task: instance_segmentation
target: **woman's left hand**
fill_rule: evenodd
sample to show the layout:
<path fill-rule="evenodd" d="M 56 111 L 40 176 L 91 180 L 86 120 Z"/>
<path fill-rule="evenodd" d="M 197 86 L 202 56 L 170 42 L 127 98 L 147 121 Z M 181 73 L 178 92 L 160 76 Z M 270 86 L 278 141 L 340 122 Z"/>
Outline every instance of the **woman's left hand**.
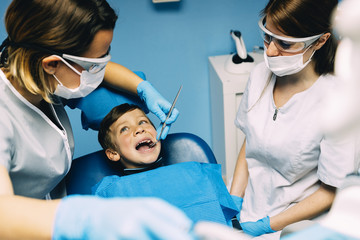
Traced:
<path fill-rule="evenodd" d="M 269 216 L 267 216 L 255 222 L 246 222 L 240 223 L 241 226 L 244 232 L 252 236 L 259 236 L 267 233 L 271 233 L 276 232 L 272 229 L 271 229 Z"/>
<path fill-rule="evenodd" d="M 137 87 L 137 92 L 139 96 L 146 104 L 149 110 L 153 113 L 160 119 L 163 124 L 166 118 L 167 113 L 169 112 L 171 107 L 171 103 L 166 100 L 150 83 L 146 81 L 142 81 Z M 165 139 L 169 131 L 171 124 L 176 121 L 179 114 L 179 111 L 175 108 L 174 108 L 168 120 L 166 120 L 166 126 L 161 136 L 159 136 L 162 125 L 157 129 L 157 139 Z"/>

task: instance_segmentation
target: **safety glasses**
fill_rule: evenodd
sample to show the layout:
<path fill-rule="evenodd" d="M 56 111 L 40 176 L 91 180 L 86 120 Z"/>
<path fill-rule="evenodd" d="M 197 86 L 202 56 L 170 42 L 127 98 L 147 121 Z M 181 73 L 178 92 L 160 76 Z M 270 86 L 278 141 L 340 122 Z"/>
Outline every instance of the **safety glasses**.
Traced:
<path fill-rule="evenodd" d="M 110 46 L 105 56 L 98 58 L 90 58 L 82 57 L 66 54 L 60 53 L 56 51 L 55 51 L 32 44 L 24 43 L 16 43 L 9 40 L 9 38 L 6 38 L 1 45 L 0 48 L 3 48 L 7 46 L 22 47 L 30 49 L 34 49 L 40 51 L 55 55 L 68 60 L 79 65 L 87 71 L 91 73 L 96 73 L 104 69 L 107 64 L 110 60 L 111 59 L 111 55 L 109 54 L 110 50 Z"/>
<path fill-rule="evenodd" d="M 63 58 L 77 64 L 83 68 L 90 73 L 94 74 L 104 69 L 107 64 L 110 60 L 111 59 L 111 55 L 109 54 L 110 48 L 108 52 L 104 57 L 98 58 L 88 58 L 71 55 L 67 54 L 63 54 L 61 55 L 62 57 Z"/>
<path fill-rule="evenodd" d="M 266 44 L 270 44 L 272 41 L 280 51 L 291 53 L 297 52 L 301 51 L 305 49 L 317 40 L 323 35 L 323 33 L 318 35 L 302 38 L 293 38 L 280 36 L 273 33 L 266 29 L 266 20 L 265 16 L 259 20 L 258 24 L 260 28 L 260 32 L 263 39 Z"/>

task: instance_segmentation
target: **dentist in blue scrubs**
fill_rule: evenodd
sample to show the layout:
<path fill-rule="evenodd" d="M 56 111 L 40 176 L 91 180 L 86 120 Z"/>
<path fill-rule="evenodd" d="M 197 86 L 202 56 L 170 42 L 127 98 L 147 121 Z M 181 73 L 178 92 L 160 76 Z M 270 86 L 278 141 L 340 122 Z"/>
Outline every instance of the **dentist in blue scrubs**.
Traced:
<path fill-rule="evenodd" d="M 331 15 L 337 5 L 337 0 L 270 0 L 263 11 L 259 24 L 264 43 L 264 62 L 256 66 L 251 74 L 238 111 L 235 123 L 247 136 L 239 154 L 230 193 L 234 195 L 240 209 L 240 224 L 244 232 L 260 239 L 279 239 L 282 229 L 290 224 L 315 217 L 330 208 L 335 195 L 335 191 L 341 184 L 346 175 L 355 171 L 355 158 L 356 150 L 354 141 L 341 141 L 325 135 L 321 128 L 320 113 L 326 103 L 327 91 L 338 86 L 341 82 L 333 75 L 334 59 L 337 43 L 331 31 Z"/>
<path fill-rule="evenodd" d="M 1 45 L 0 100 L 0 239 L 171 239 L 190 239 L 188 232 L 192 223 L 181 211 L 158 199 L 145 198 L 127 199 L 116 198 L 107 200 L 88 196 L 77 196 L 65 197 L 63 179 L 70 168 L 74 147 L 73 136 L 69 120 L 61 100 L 83 97 L 93 91 L 103 80 L 109 85 L 136 94 L 146 103 L 147 107 L 163 121 L 170 108 L 170 104 L 147 82 L 143 81 L 129 70 L 120 65 L 110 62 L 110 47 L 117 15 L 105 0 L 13 0 L 7 10 L 5 18 L 5 24 L 8 36 Z M 176 120 L 179 111 L 173 111 L 172 115 L 167 123 L 170 124 Z M 160 138 L 165 138 L 167 131 Z"/>

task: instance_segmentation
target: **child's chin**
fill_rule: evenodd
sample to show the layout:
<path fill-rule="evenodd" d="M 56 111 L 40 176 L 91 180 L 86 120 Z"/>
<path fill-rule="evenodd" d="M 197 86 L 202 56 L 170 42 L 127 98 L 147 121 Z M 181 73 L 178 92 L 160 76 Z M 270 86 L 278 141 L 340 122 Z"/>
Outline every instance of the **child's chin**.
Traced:
<path fill-rule="evenodd" d="M 146 166 L 153 164 L 155 162 L 156 162 L 157 159 L 153 160 L 143 161 L 143 165 Z"/>
<path fill-rule="evenodd" d="M 135 164 L 139 166 L 139 168 L 141 167 L 145 167 L 154 163 L 155 161 L 156 163 L 157 158 L 146 159 L 142 158 L 142 159 L 138 161 L 134 161 L 137 163 Z"/>

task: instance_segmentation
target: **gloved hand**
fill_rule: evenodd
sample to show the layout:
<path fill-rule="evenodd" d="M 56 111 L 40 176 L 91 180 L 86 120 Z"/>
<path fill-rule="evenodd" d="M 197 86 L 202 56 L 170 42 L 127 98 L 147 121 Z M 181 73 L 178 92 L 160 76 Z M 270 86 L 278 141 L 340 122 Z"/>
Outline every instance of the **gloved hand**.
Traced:
<path fill-rule="evenodd" d="M 268 233 L 271 233 L 276 232 L 270 228 L 270 220 L 269 216 L 267 216 L 255 222 L 246 222 L 240 223 L 240 224 L 242 228 L 245 233 L 253 236 L 257 236 Z"/>
<path fill-rule="evenodd" d="M 243 198 L 233 195 L 231 195 L 232 198 L 235 204 L 239 209 L 239 213 L 236 216 L 237 220 L 240 221 L 240 214 L 242 207 L 243 202 Z"/>
<path fill-rule="evenodd" d="M 195 239 L 189 232 L 192 225 L 191 220 L 187 218 L 184 213 L 162 200 L 154 198 L 103 198 L 92 196 L 84 196 L 74 195 L 62 199 L 56 213 L 52 240 L 79 239 L 87 239 L 91 240 L 104 239 L 167 239 Z"/>
<path fill-rule="evenodd" d="M 171 107 L 171 103 L 166 100 L 150 83 L 146 81 L 142 81 L 137 87 L 137 92 L 139 96 L 146 104 L 148 109 L 153 113 L 160 119 L 162 123 L 165 121 L 167 113 L 168 113 Z M 171 124 L 176 121 L 176 120 L 180 112 L 175 108 L 174 108 L 169 118 L 166 122 L 166 126 L 161 136 L 159 137 L 162 125 L 157 129 L 158 134 L 156 139 L 165 139 L 169 131 Z"/>

